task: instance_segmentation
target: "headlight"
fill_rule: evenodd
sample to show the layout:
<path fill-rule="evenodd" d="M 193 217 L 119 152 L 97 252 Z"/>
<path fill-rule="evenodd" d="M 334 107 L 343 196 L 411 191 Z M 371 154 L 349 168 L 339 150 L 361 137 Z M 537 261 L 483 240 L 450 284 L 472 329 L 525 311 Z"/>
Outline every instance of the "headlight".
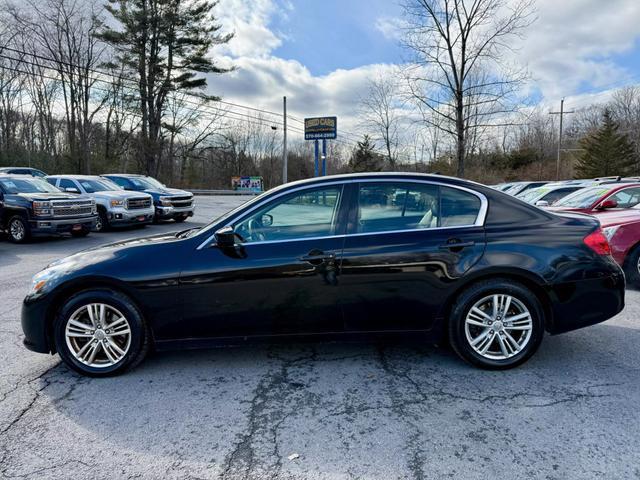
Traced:
<path fill-rule="evenodd" d="M 608 227 L 602 229 L 603 233 L 607 240 L 609 243 L 617 231 L 620 227 L 620 225 L 616 226 Z"/>
<path fill-rule="evenodd" d="M 124 206 L 125 202 L 124 200 L 120 199 L 118 200 L 111 200 L 110 203 L 111 207 L 120 207 Z"/>
<path fill-rule="evenodd" d="M 166 206 L 170 206 L 172 205 L 171 201 L 171 197 L 160 197 L 159 200 L 161 205 Z"/>
<path fill-rule="evenodd" d="M 47 201 L 33 201 L 32 204 L 33 211 L 35 216 L 47 216 L 51 215 L 51 203 Z"/>
<path fill-rule="evenodd" d="M 57 270 L 54 268 L 46 268 L 34 276 L 32 280 L 31 287 L 27 296 L 37 296 L 45 292 L 49 286 L 50 287 L 53 280 L 57 274 Z"/>

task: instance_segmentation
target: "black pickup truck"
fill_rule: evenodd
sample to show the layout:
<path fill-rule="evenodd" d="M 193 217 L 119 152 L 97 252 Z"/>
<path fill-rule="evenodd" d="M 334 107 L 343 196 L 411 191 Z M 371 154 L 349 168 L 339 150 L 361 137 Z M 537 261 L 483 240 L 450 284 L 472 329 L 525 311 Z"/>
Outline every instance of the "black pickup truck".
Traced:
<path fill-rule="evenodd" d="M 41 179 L 23 175 L 10 175 L 0 174 L 0 230 L 6 231 L 9 240 L 15 243 L 23 243 L 29 240 L 33 235 L 51 235 L 63 233 L 69 233 L 74 236 L 86 236 L 95 226 L 97 219 L 97 213 L 95 201 L 89 197 L 79 196 L 65 193 Z"/>

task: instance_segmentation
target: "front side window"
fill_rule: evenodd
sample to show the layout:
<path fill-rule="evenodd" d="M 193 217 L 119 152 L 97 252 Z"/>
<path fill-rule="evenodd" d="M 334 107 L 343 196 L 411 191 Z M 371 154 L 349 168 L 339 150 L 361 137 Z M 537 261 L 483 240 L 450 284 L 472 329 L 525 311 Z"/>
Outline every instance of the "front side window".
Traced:
<path fill-rule="evenodd" d="M 619 208 L 630 208 L 635 206 L 640 203 L 640 187 L 636 187 L 632 188 L 626 188 L 619 191 L 607 198 L 607 200 L 613 200 L 617 202 Z"/>
<path fill-rule="evenodd" d="M 337 223 L 337 217 L 342 191 L 342 186 L 331 186 L 294 193 L 277 200 L 258 210 L 234 226 L 234 230 L 241 238 L 244 243 L 291 240 L 334 235 Z"/>
<path fill-rule="evenodd" d="M 480 199 L 474 194 L 454 188 L 422 183 L 398 182 L 386 182 L 384 183 L 364 183 L 359 186 L 357 233 L 368 233 L 474 225 L 479 214 L 481 206 Z"/>

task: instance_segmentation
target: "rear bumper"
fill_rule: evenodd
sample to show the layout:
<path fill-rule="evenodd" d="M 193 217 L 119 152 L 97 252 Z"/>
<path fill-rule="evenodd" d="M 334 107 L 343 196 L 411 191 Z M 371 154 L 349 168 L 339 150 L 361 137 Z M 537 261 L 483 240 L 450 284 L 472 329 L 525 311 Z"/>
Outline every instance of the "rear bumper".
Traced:
<path fill-rule="evenodd" d="M 42 219 L 30 221 L 30 227 L 32 235 L 51 235 L 63 233 L 69 233 L 75 229 L 80 228 L 84 230 L 90 230 L 94 228 L 97 220 L 97 215 L 88 217 L 57 219 Z"/>
<path fill-rule="evenodd" d="M 622 271 L 604 277 L 554 285 L 550 289 L 550 294 L 553 298 L 552 307 L 553 319 L 547 330 L 552 334 L 563 333 L 603 322 L 611 318 L 623 310 L 625 303 L 625 280 L 624 275 Z"/>

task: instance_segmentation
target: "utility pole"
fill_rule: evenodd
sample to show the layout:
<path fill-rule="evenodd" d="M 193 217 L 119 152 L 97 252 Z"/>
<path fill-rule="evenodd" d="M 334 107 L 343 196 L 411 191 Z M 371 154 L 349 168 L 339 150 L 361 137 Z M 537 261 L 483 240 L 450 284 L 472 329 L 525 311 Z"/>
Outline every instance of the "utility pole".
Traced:
<path fill-rule="evenodd" d="M 557 153 L 556 172 L 556 180 L 560 180 L 560 174 L 561 154 L 562 148 L 563 126 L 563 119 L 564 115 L 569 114 L 575 113 L 575 111 L 564 111 L 564 98 L 562 98 L 559 112 L 549 112 L 550 115 L 560 115 L 559 136 Z"/>
<path fill-rule="evenodd" d="M 283 98 L 283 125 L 284 129 L 283 148 L 283 176 L 282 174 L 283 182 L 281 183 L 286 184 L 287 182 L 288 163 L 287 152 L 287 99 L 285 95 Z"/>

